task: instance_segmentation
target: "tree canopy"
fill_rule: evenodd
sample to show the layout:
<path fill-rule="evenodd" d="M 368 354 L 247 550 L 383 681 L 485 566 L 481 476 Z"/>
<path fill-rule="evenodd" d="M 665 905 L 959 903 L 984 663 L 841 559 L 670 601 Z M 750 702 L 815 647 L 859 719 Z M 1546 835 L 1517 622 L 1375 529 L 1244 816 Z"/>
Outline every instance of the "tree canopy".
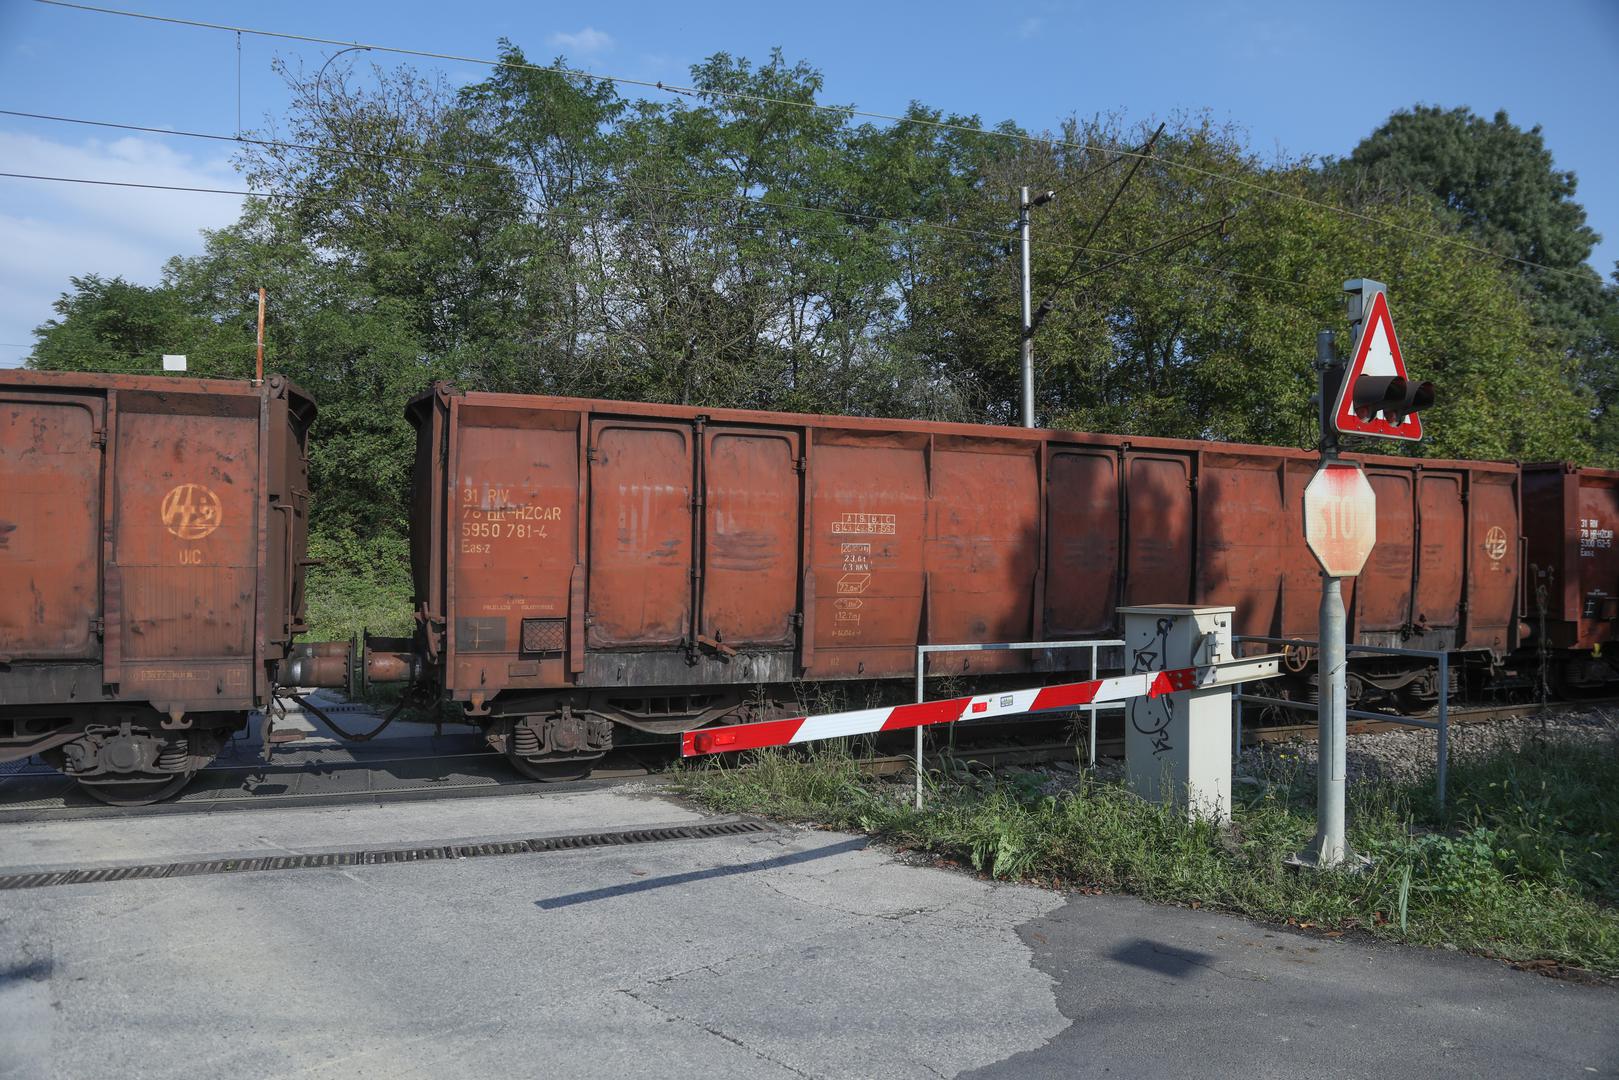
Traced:
<path fill-rule="evenodd" d="M 1538 125 L 1526 131 L 1514 125 L 1504 111 L 1487 120 L 1464 107 L 1452 109 L 1420 105 L 1396 114 L 1359 144 L 1342 165 L 1347 180 L 1431 197 L 1451 220 L 1456 232 L 1505 257 L 1506 267 L 1529 306 L 1535 328 L 1547 338 L 1549 346 L 1566 354 L 1578 379 L 1592 396 L 1596 443 L 1609 455 L 1619 450 L 1619 419 L 1611 415 L 1619 396 L 1615 369 L 1619 362 L 1619 295 L 1587 264 L 1599 236 L 1587 225 L 1585 210 L 1575 199 L 1577 179 L 1572 172 L 1557 169 Z"/>

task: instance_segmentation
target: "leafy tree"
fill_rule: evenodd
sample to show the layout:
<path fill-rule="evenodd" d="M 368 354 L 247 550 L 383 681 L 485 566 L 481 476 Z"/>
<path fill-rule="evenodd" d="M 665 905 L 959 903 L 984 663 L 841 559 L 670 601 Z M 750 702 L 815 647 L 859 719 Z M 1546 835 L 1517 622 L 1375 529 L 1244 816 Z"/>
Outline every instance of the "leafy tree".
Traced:
<path fill-rule="evenodd" d="M 1584 207 L 1575 199 L 1577 179 L 1571 171 L 1557 169 L 1538 125 L 1526 131 L 1513 124 L 1503 110 L 1487 120 L 1464 107 L 1452 109 L 1421 105 L 1396 113 L 1357 146 L 1342 167 L 1351 182 L 1430 194 L 1451 216 L 1464 237 L 1506 257 L 1532 309 L 1537 327 L 1576 362 L 1575 373 L 1593 393 L 1600 440 L 1612 452 L 1619 449 L 1619 417 L 1610 416 L 1617 401 L 1615 316 L 1619 316 L 1619 293 L 1587 264 L 1599 236 L 1587 225 Z"/>
<path fill-rule="evenodd" d="M 73 291 L 64 294 L 52 305 L 57 315 L 36 330 L 36 343 L 28 363 L 35 368 L 70 371 L 105 371 L 136 374 L 160 374 L 162 353 L 187 354 L 189 375 L 237 377 L 243 374 L 241 351 L 231 347 L 229 330 L 189 305 L 170 288 L 134 285 L 119 277 L 108 279 L 93 273 L 69 279 Z M 252 357 L 248 353 L 246 370 L 251 373 Z"/>

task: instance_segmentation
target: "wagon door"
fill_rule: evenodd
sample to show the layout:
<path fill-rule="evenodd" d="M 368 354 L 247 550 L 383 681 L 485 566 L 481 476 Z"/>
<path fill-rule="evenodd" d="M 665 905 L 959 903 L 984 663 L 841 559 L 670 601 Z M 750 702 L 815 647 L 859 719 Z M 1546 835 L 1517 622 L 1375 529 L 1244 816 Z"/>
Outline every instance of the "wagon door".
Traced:
<path fill-rule="evenodd" d="M 101 398 L 38 394 L 9 389 L 0 394 L 0 597 L 0 660 L 94 657 L 98 648 L 93 626 L 101 611 L 99 588 L 104 406 Z"/>
<path fill-rule="evenodd" d="M 1469 518 L 1468 599 L 1466 640 L 1458 643 L 1460 647 L 1488 649 L 1498 655 L 1506 652 L 1515 644 L 1516 604 L 1519 575 L 1519 529 L 1517 474 L 1474 471 L 1470 477 Z"/>
<path fill-rule="evenodd" d="M 1125 460 L 1127 514 L 1126 545 L 1127 574 L 1124 599 L 1126 604 L 1155 604 L 1184 603 L 1192 601 L 1193 515 L 1190 462 L 1186 457 L 1128 453 Z"/>
<path fill-rule="evenodd" d="M 453 686 L 483 687 L 490 694 L 504 687 L 550 685 L 563 683 L 577 554 L 580 437 L 577 412 L 465 404 L 457 408 L 454 427 L 451 545 L 454 589 Z"/>
<path fill-rule="evenodd" d="M 1106 637 L 1113 629 L 1118 596 L 1120 533 L 1118 454 L 1105 450 L 1063 449 L 1052 452 L 1048 464 L 1047 505 L 1047 577 L 1045 593 L 1044 626 L 1046 634 L 1054 638 Z"/>
<path fill-rule="evenodd" d="M 701 555 L 700 633 L 704 639 L 727 647 L 784 649 L 795 647 L 802 504 L 802 453 L 799 433 L 793 431 L 716 427 L 703 432 L 703 549 Z"/>
<path fill-rule="evenodd" d="M 1413 502 L 1414 472 L 1367 470 L 1367 477 L 1376 497 L 1376 541 L 1356 587 L 1356 639 L 1359 643 L 1397 647 L 1405 640 L 1404 633 L 1410 622 L 1415 553 L 1415 512 Z"/>
<path fill-rule="evenodd" d="M 1424 472 L 1418 478 L 1418 560 L 1416 585 L 1412 595 L 1413 604 L 1412 623 L 1421 635 L 1443 632 L 1422 642 L 1423 648 L 1454 648 L 1455 630 L 1459 623 L 1466 554 L 1466 525 L 1461 475 L 1452 473 Z"/>
<path fill-rule="evenodd" d="M 163 394 L 123 391 L 117 397 L 112 565 L 108 567 L 109 625 L 108 651 L 119 650 L 124 692 L 148 696 L 155 702 L 194 704 L 250 694 L 254 654 L 261 533 L 261 401 L 257 396 L 217 395 L 183 405 Z"/>
<path fill-rule="evenodd" d="M 1198 602 L 1235 605 L 1237 633 L 1262 635 L 1282 633 L 1288 585 L 1287 570 L 1292 549 L 1294 515 L 1286 501 L 1289 458 L 1257 453 L 1228 454 L 1204 452 L 1199 471 L 1197 534 L 1198 544 Z"/>
<path fill-rule="evenodd" d="M 671 649 L 680 646 L 689 633 L 692 605 L 693 498 L 693 429 L 688 426 L 633 421 L 597 420 L 592 422 L 590 488 L 588 643 L 592 649 Z"/>

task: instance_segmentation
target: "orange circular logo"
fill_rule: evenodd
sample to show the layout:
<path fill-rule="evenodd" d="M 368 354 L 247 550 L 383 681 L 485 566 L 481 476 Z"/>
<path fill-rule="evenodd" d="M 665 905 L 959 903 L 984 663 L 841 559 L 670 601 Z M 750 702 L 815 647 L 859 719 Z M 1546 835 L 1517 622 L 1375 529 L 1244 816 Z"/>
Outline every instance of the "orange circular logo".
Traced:
<path fill-rule="evenodd" d="M 161 521 L 174 536 L 186 540 L 196 540 L 206 537 L 218 527 L 222 518 L 221 504 L 216 494 L 202 484 L 186 483 L 174 488 L 164 496 L 161 506 Z"/>
<path fill-rule="evenodd" d="M 1484 544 L 1485 551 L 1492 561 L 1500 561 L 1507 552 L 1507 537 L 1505 531 L 1499 526 L 1492 526 L 1486 533 Z"/>

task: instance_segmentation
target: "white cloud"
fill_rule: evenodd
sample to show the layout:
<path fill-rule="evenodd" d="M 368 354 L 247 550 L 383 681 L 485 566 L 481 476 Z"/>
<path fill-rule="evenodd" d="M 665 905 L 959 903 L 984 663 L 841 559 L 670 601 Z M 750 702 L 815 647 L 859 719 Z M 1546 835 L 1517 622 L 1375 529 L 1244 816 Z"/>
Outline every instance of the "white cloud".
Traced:
<path fill-rule="evenodd" d="M 1021 20 L 1017 28 L 1017 33 L 1020 38 L 1031 39 L 1037 36 L 1043 28 L 1046 21 L 1043 16 L 1030 16 Z"/>
<path fill-rule="evenodd" d="M 225 227 L 239 216 L 242 199 L 226 195 L 166 191 L 7 178 L 0 179 L 0 342 L 31 343 L 33 328 L 52 316 L 51 303 L 69 287 L 69 276 L 91 273 L 121 277 L 143 284 L 157 283 L 167 258 L 201 251 L 200 229 Z M 6 172 L 191 187 L 241 189 L 245 186 L 225 157 L 197 158 L 178 151 L 159 139 L 135 137 L 67 143 L 13 131 L 0 131 L 0 157 Z M 23 352 L 0 348 L 0 367 L 19 363 Z"/>
<path fill-rule="evenodd" d="M 612 48 L 615 42 L 611 35 L 588 26 L 575 33 L 556 32 L 548 37 L 548 43 L 566 52 L 581 55 L 590 55 L 604 52 Z"/>

